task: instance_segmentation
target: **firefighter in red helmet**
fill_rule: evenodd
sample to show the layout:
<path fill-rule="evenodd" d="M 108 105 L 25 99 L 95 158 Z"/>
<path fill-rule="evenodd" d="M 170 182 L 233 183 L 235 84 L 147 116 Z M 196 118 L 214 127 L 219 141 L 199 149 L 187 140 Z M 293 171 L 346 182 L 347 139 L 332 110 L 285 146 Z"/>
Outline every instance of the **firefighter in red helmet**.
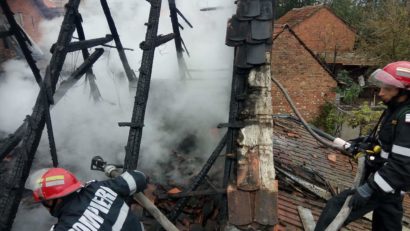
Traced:
<path fill-rule="evenodd" d="M 36 181 L 36 187 L 33 191 L 33 196 L 35 201 L 40 202 L 49 210 L 51 215 L 58 218 L 58 222 L 53 226 L 51 230 L 60 231 L 67 231 L 120 230 L 143 230 L 143 227 L 136 216 L 131 211 L 124 200 L 129 196 L 142 191 L 146 188 L 146 177 L 142 172 L 136 171 L 127 171 L 118 177 L 104 181 L 92 181 L 85 184 L 81 182 L 70 172 L 62 168 L 50 168 Z"/>
<path fill-rule="evenodd" d="M 410 72 L 410 62 L 406 61 L 401 61 L 388 64 L 382 69 L 378 69 L 371 74 L 369 81 L 377 85 L 380 89 L 379 96 L 387 107 L 383 113 L 380 120 L 380 125 L 374 129 L 374 142 L 381 146 L 382 150 L 378 155 L 372 156 L 367 155 L 365 168 L 366 176 L 365 181 L 356 189 L 350 190 L 346 190 L 329 200 L 318 221 L 315 230 L 318 231 L 325 230 L 334 219 L 340 210 L 348 196 L 352 195 L 349 206 L 353 209 L 345 222 L 345 225 L 352 221 L 362 217 L 369 212 L 373 210 L 372 226 L 372 230 L 402 230 L 402 225 L 403 209 L 402 204 L 404 192 L 410 189 Z"/>

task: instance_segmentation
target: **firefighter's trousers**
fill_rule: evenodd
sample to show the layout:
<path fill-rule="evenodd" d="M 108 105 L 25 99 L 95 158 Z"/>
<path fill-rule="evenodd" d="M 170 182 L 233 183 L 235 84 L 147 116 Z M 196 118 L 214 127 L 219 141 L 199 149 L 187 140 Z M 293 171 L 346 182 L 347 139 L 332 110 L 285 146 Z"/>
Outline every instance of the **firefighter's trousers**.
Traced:
<path fill-rule="evenodd" d="M 403 197 L 400 192 L 393 194 L 385 194 L 381 195 L 375 192 L 371 197 L 366 205 L 358 209 L 352 210 L 344 225 L 346 225 L 351 222 L 362 217 L 368 212 L 373 211 L 372 224 L 372 231 L 401 231 L 402 229 L 403 206 L 402 205 Z M 328 225 L 332 222 L 339 212 L 348 196 L 350 190 L 346 190 L 332 198 L 328 201 L 318 220 L 315 231 L 322 231 L 326 229 Z"/>

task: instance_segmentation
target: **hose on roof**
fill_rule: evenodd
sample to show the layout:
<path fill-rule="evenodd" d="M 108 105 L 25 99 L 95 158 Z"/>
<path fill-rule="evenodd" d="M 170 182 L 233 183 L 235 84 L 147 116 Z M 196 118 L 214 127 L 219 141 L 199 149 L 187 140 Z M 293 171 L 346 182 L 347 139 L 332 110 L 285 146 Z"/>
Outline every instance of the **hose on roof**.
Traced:
<path fill-rule="evenodd" d="M 293 111 L 300 120 L 302 124 L 305 128 L 317 141 L 326 146 L 332 148 L 345 152 L 345 148 L 341 145 L 340 144 L 336 144 L 333 142 L 329 142 L 328 140 L 324 139 L 321 137 L 315 132 L 312 129 L 307 123 L 302 116 L 299 111 L 296 107 L 293 101 L 281 83 L 276 79 L 272 77 L 270 78 L 281 91 L 285 97 L 291 107 Z"/>
<path fill-rule="evenodd" d="M 302 124 L 313 137 L 318 141 L 326 146 L 340 150 L 342 153 L 346 153 L 345 146 L 346 148 L 346 144 L 350 146 L 350 144 L 346 142 L 344 145 L 337 145 L 335 141 L 337 138 L 332 142 L 330 142 L 318 136 L 310 127 L 303 118 L 294 104 L 292 100 L 286 91 L 286 90 L 275 78 L 271 77 L 271 80 L 276 84 L 283 94 L 290 105 L 292 109 L 296 115 L 300 120 Z M 349 215 L 351 211 L 349 204 L 352 196 L 349 196 L 344 203 L 341 209 L 338 214 L 331 223 L 326 229 L 325 231 L 339 230 L 342 226 Z M 363 156 L 358 159 L 358 168 L 353 184 L 353 189 L 358 187 L 360 183 L 363 179 L 365 168 L 365 157 Z"/>

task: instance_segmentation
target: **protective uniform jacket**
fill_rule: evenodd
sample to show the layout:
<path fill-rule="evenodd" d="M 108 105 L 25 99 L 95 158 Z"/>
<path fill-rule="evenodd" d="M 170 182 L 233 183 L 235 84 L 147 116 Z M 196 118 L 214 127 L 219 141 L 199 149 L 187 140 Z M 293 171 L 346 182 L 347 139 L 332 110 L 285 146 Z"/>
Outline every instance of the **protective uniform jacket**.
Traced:
<path fill-rule="evenodd" d="M 379 188 L 387 193 L 393 193 L 401 190 L 405 191 L 410 189 L 410 129 L 410 100 L 407 101 L 392 108 L 388 108 L 382 120 L 378 136 L 379 141 L 382 147 L 381 157 L 387 160 L 385 164 L 369 178 L 370 184 Z"/>
<path fill-rule="evenodd" d="M 127 171 L 120 176 L 110 180 L 89 182 L 86 186 L 75 193 L 71 194 L 67 197 L 62 198 L 63 201 L 52 215 L 58 218 L 58 223 L 53 226 L 51 230 L 60 231 L 98 231 L 96 230 L 109 231 L 111 230 L 116 231 L 138 231 L 143 230 L 143 227 L 135 215 L 130 211 L 129 207 L 124 201 L 125 198 L 146 188 L 146 182 L 144 174 L 140 172 Z"/>

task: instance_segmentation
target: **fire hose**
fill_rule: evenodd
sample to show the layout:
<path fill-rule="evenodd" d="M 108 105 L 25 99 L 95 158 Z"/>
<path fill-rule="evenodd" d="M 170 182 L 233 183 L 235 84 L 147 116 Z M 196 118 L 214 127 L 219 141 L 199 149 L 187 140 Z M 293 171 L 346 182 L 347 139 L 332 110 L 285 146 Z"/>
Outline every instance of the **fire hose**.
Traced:
<path fill-rule="evenodd" d="M 178 231 L 178 230 L 174 224 L 170 222 L 166 216 L 141 192 L 133 194 L 133 199 L 136 201 L 150 213 L 161 225 L 165 230 L 170 231 Z M 91 170 L 96 170 L 105 172 L 104 171 L 105 167 L 110 165 L 115 167 L 117 169 L 113 169 L 110 173 L 109 177 L 114 178 L 122 174 L 121 173 L 118 169 L 124 167 L 120 165 L 108 164 L 103 159 L 103 158 L 99 156 L 95 156 L 92 160 L 91 165 Z"/>
<path fill-rule="evenodd" d="M 351 145 L 349 143 L 339 138 L 337 138 L 331 142 L 322 138 L 315 132 L 314 132 L 304 119 L 299 111 L 294 104 L 292 100 L 286 90 L 281 83 L 276 80 L 275 78 L 271 77 L 271 79 L 277 86 L 283 94 L 291 107 L 293 111 L 300 120 L 302 124 L 311 135 L 318 141 L 326 146 L 337 149 L 343 152 Z"/>
<path fill-rule="evenodd" d="M 331 142 L 322 138 L 315 132 L 312 129 L 303 118 L 298 110 L 295 106 L 292 100 L 286 90 L 281 83 L 276 80 L 275 78 L 271 77 L 271 79 L 277 86 L 283 94 L 290 105 L 295 114 L 299 118 L 303 125 L 307 130 L 316 140 L 325 145 L 329 147 L 337 149 L 344 152 L 350 147 L 350 143 L 347 142 L 339 138 L 336 139 Z M 350 195 L 346 200 L 338 214 L 332 222 L 326 229 L 326 231 L 334 231 L 339 230 L 342 226 L 344 222 L 350 214 L 351 210 L 349 203 L 351 199 Z M 353 184 L 353 188 L 357 188 L 362 180 L 364 173 L 365 162 L 365 158 L 363 155 L 358 158 L 358 168 Z"/>

